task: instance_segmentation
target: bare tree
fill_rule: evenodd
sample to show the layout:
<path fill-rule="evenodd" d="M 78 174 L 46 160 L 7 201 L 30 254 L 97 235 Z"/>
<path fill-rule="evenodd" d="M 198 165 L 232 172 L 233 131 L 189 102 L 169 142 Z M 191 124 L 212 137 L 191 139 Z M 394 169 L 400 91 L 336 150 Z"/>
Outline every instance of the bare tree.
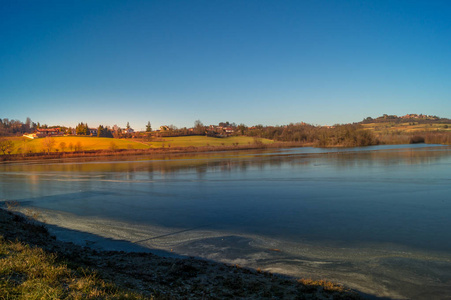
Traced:
<path fill-rule="evenodd" d="M 50 153 L 52 150 L 55 144 L 55 140 L 50 137 L 45 137 L 47 138 L 44 138 L 42 143 L 44 150 L 48 153 Z"/>
<path fill-rule="evenodd" d="M 200 120 L 196 120 L 194 123 L 194 133 L 199 134 L 203 134 L 205 132 L 205 128 L 203 124 Z"/>
<path fill-rule="evenodd" d="M 114 151 L 115 151 L 119 148 L 118 147 L 115 143 L 114 141 L 111 141 L 109 146 L 109 150 Z"/>
<path fill-rule="evenodd" d="M 77 142 L 74 147 L 75 151 L 82 151 L 82 145 L 80 141 L 77 141 Z"/>

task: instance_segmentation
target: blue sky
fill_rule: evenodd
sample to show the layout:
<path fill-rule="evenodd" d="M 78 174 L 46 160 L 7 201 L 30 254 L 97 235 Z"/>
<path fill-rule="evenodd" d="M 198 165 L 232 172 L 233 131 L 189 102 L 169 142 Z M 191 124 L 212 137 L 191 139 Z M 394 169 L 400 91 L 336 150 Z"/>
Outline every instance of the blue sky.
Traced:
<path fill-rule="evenodd" d="M 86 122 L 91 126 L 118 124 L 123 128 L 128 121 L 135 130 L 143 130 L 148 120 L 154 128 L 171 123 L 178 127 L 191 127 L 198 118 L 206 125 L 226 121 L 251 125 L 280 125 L 302 121 L 322 125 L 359 121 L 368 116 L 376 117 L 385 114 L 422 113 L 451 118 L 451 3 L 447 1 L 263 1 L 116 1 L 112 0 L 42 1 L 0 0 L 0 117 L 25 121 L 26 117 L 51 125 L 75 126 L 78 122 Z"/>

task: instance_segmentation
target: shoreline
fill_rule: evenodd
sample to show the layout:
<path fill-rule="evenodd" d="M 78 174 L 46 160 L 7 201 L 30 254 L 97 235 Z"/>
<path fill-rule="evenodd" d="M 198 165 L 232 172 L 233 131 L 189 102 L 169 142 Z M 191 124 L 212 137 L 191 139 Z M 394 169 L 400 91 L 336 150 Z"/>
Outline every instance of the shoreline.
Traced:
<path fill-rule="evenodd" d="M 138 156 L 155 155 L 156 157 L 169 155 L 206 153 L 239 151 L 273 149 L 294 148 L 312 147 L 328 149 L 335 148 L 357 148 L 355 147 L 347 147 L 342 145 L 338 145 L 322 147 L 316 147 L 313 143 L 290 142 L 278 142 L 270 144 L 257 144 L 243 145 L 221 146 L 206 146 L 196 147 L 192 146 L 184 147 L 159 148 L 143 149 L 96 150 L 66 152 L 53 152 L 49 154 L 42 152 L 23 155 L 19 154 L 6 154 L 0 155 L 0 163 L 28 161 L 43 161 L 55 159 L 89 158 L 93 159 L 100 158 L 124 158 L 132 156 Z M 390 144 L 376 144 L 363 147 L 369 147 L 381 145 L 409 145 L 396 143 Z M 422 143 L 426 145 L 437 145 L 433 143 Z M 450 146 L 447 144 L 440 144 L 444 146 Z"/>
<path fill-rule="evenodd" d="M 99 243 L 89 237 L 81 239 L 81 243 L 70 232 L 65 238 L 51 230 L 54 224 L 57 228 L 66 228 L 74 232 L 93 233 L 92 237 L 103 237 L 115 240 L 126 240 L 132 243 L 147 241 L 142 245 L 152 249 L 173 250 L 182 255 L 198 257 L 232 265 L 238 264 L 245 267 L 277 273 L 282 273 L 293 278 L 311 277 L 339 282 L 350 288 L 369 294 L 399 299 L 432 295 L 444 295 L 449 288 L 446 283 L 450 273 L 440 273 L 450 262 L 448 253 L 438 257 L 431 257 L 430 253 L 419 252 L 412 248 L 392 248 L 397 245 L 384 244 L 379 248 L 377 244 L 321 244 L 300 242 L 296 244 L 279 243 L 272 240 L 263 240 L 257 235 L 243 234 L 232 230 L 226 231 L 227 227 L 214 227 L 219 231 L 219 235 L 215 236 L 214 228 L 197 230 L 196 224 L 189 226 L 180 226 L 180 223 L 151 223 L 150 230 L 138 223 L 127 224 L 112 218 L 93 218 L 93 214 L 70 214 L 71 209 L 61 215 L 61 208 L 53 207 L 58 218 L 53 218 L 46 213 L 45 207 L 51 210 L 52 206 L 39 205 L 39 197 L 35 199 L 21 194 L 21 185 L 8 189 L 8 169 L 16 164 L 5 164 L 4 183 L 5 191 L 2 197 L 19 200 L 20 205 L 17 210 L 30 216 L 42 215 L 38 218 L 48 224 L 49 232 L 64 241 L 71 241 L 82 246 L 87 246 L 94 250 L 100 250 Z M 101 188 L 87 187 L 95 192 L 91 194 L 55 195 L 41 199 L 50 203 L 55 200 L 63 201 L 102 195 L 96 192 L 105 191 L 105 200 L 113 199 L 110 188 L 118 182 L 137 182 L 137 191 L 144 191 L 139 188 L 143 181 L 152 182 L 160 178 L 127 177 L 125 181 L 104 179 L 100 181 L 113 182 L 108 184 L 101 183 Z M 134 165 L 141 164 L 141 160 L 157 159 L 157 164 L 167 165 L 166 159 L 181 158 L 183 167 L 196 167 L 189 155 L 181 155 L 158 157 L 130 157 L 132 165 L 125 164 L 127 169 L 142 170 Z M 210 156 L 239 158 L 248 161 L 248 154 L 237 152 L 219 152 L 215 154 L 199 154 L 201 160 L 215 170 L 218 165 L 210 163 Z M 336 151 L 341 154 L 350 151 L 353 158 L 353 149 L 314 150 L 298 148 L 300 149 L 282 149 L 281 155 L 289 157 L 292 152 L 301 153 L 313 151 Z M 37 169 L 29 162 L 16 163 L 17 169 L 29 179 L 28 170 L 39 170 L 44 162 L 36 161 Z M 67 163 L 83 164 L 87 161 L 96 171 L 99 166 L 90 159 L 71 159 Z M 409 164 L 416 163 L 415 156 L 408 151 L 402 151 L 402 157 Z M 250 152 L 266 159 L 268 153 L 279 152 L 279 150 L 258 150 Z M 45 164 L 60 163 L 65 164 L 65 160 L 46 161 Z M 410 147 L 408 146 L 381 146 L 389 149 Z M 420 149 L 431 146 L 425 144 L 411 146 Z M 74 181 L 86 181 L 87 178 L 75 176 Z M 54 176 L 41 178 L 42 180 L 59 179 Z M 31 181 L 37 187 L 45 182 Z M 100 202 L 100 206 L 90 208 L 102 209 L 104 203 Z M 271 252 L 270 249 L 281 249 L 281 252 Z M 327 159 L 335 159 L 336 155 L 331 156 L 327 155 Z M 73 192 L 78 193 L 77 182 Z M 97 178 L 99 174 L 93 172 L 93 178 Z M 385 157 L 386 150 L 378 157 Z M 184 235 L 172 235 L 182 231 Z M 124 170 L 115 166 L 115 171 Z M 440 151 L 433 151 L 435 157 Z M 41 170 L 53 171 L 45 167 Z M 158 224 L 171 226 L 152 226 Z M 237 163 L 230 166 L 242 166 Z M 161 169 L 153 167 L 152 171 Z M 84 183 L 80 182 L 82 191 Z M 100 168 L 105 164 L 101 161 Z M 36 173 L 37 176 L 46 174 Z M 446 153 L 450 153 L 447 146 Z M 144 189 L 148 192 L 153 189 Z"/>
<path fill-rule="evenodd" d="M 56 159 L 77 158 L 108 157 L 126 157 L 130 156 L 161 155 L 187 154 L 236 151 L 240 151 L 264 149 L 273 148 L 271 149 L 301 147 L 308 147 L 314 145 L 302 143 L 285 142 L 287 143 L 258 144 L 242 145 L 220 146 L 207 146 L 197 147 L 191 146 L 185 147 L 155 148 L 139 150 L 141 149 L 97 150 L 92 150 L 68 152 L 53 152 L 49 154 L 42 152 L 23 155 L 19 154 L 8 154 L 0 155 L 0 162 L 14 162 L 19 161 L 42 160 Z"/>
<path fill-rule="evenodd" d="M 182 258 L 178 257 L 167 257 L 146 252 L 136 252 L 96 250 L 88 246 L 82 246 L 59 240 L 50 234 L 45 224 L 35 221 L 0 207 L 0 235 L 7 241 L 18 241 L 54 254 L 61 260 L 72 266 L 88 268 L 94 271 L 104 280 L 109 281 L 122 288 L 141 294 L 145 297 L 154 297 L 161 299 L 210 298 L 214 299 L 233 298 L 259 299 L 264 298 L 305 298 L 315 297 L 319 299 L 363 299 L 357 292 L 323 280 L 315 281 L 308 279 L 298 279 L 262 271 L 244 268 L 191 257 Z"/>

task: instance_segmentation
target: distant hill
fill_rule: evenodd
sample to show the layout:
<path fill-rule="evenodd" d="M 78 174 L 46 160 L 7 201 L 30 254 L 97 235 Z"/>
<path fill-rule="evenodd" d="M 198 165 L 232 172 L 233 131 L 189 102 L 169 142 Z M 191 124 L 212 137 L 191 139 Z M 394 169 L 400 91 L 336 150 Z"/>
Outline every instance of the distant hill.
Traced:
<path fill-rule="evenodd" d="M 407 114 L 403 116 L 390 115 L 385 114 L 377 118 L 367 117 L 362 121 L 358 123 L 362 124 L 377 123 L 382 123 L 391 122 L 398 123 L 415 122 L 419 124 L 444 124 L 451 123 L 451 119 L 446 118 L 442 118 L 437 116 L 418 114 Z"/>
<path fill-rule="evenodd" d="M 451 120 L 446 118 L 442 118 L 435 116 L 416 114 L 408 114 L 404 116 L 388 115 L 384 114 L 384 115 L 374 119 L 370 117 L 366 118 L 357 124 L 366 129 L 371 130 L 378 134 L 389 134 L 412 133 L 429 133 L 433 132 L 440 133 L 440 132 L 444 133 L 451 132 Z"/>

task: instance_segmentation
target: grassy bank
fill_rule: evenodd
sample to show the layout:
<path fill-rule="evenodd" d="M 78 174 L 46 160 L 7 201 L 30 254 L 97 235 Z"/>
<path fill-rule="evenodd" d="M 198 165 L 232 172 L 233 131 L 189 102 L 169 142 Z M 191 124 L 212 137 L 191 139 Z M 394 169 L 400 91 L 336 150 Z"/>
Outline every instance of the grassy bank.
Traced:
<path fill-rule="evenodd" d="M 54 153 L 63 152 L 67 153 L 89 151 L 105 151 L 128 150 L 142 150 L 153 149 L 199 147 L 217 147 L 240 146 L 248 146 L 256 144 L 268 145 L 274 142 L 267 139 L 258 139 L 242 136 L 223 138 L 218 138 L 203 136 L 193 136 L 173 137 L 146 139 L 119 139 L 95 137 L 75 136 L 65 136 L 63 137 L 42 138 L 33 140 L 22 137 L 10 137 L 4 138 L 13 141 L 13 145 L 8 154 L 17 154 L 26 155 L 38 153 Z"/>
<path fill-rule="evenodd" d="M 266 145 L 274 143 L 273 141 L 268 139 L 256 139 L 251 137 L 243 136 L 233 136 L 225 138 L 219 138 L 203 136 L 183 136 L 179 137 L 175 137 L 157 138 L 146 143 L 154 148 L 175 147 L 210 147 L 233 146 L 247 146 L 255 144 L 262 144 Z"/>
<path fill-rule="evenodd" d="M 366 123 L 360 125 L 366 130 L 373 132 L 378 140 L 383 144 L 405 144 L 419 142 L 423 142 L 429 144 L 440 144 L 451 145 L 451 124 L 445 123 L 433 123 L 405 122 L 388 122 Z"/>
<path fill-rule="evenodd" d="M 378 134 L 389 134 L 402 132 L 405 133 L 422 133 L 429 132 L 429 133 L 438 131 L 443 132 L 451 132 L 451 124 L 431 123 L 427 124 L 416 122 L 404 122 L 400 123 L 387 121 L 388 122 L 368 123 L 361 124 L 365 129 L 373 131 Z"/>
<path fill-rule="evenodd" d="M 76 139 L 83 144 L 75 149 L 55 149 L 52 151 L 41 151 L 37 152 L 33 151 L 22 151 L 21 148 L 10 154 L 0 155 L 0 161 L 30 160 L 39 159 L 54 159 L 84 157 L 106 157 L 113 156 L 120 157 L 140 155 L 161 155 L 198 152 L 225 151 L 246 150 L 267 148 L 298 147 L 305 145 L 298 143 L 274 143 L 272 140 L 243 137 L 216 138 L 201 136 L 196 136 L 192 137 L 182 137 L 160 138 L 149 141 L 131 139 L 125 140 L 119 139 L 80 137 L 59 137 L 51 138 L 57 141 L 72 140 Z M 44 143 L 43 139 L 23 141 L 19 138 L 11 138 L 27 143 L 38 142 L 42 144 Z M 119 141 L 125 143 L 120 147 L 116 143 Z M 106 147 L 108 141 L 111 147 Z"/>
<path fill-rule="evenodd" d="M 57 256 L 47 253 L 40 248 L 31 247 L 24 243 L 6 241 L 0 237 L 1 274 L 0 289 L 0 298 L 5 299 L 86 299 L 92 298 L 145 299 L 141 295 L 122 290 L 113 284 L 106 282 L 99 278 L 97 274 L 89 270 L 69 268 L 66 263 L 57 260 Z"/>
<path fill-rule="evenodd" d="M 0 299 L 147 299 L 144 295 L 119 287 L 115 284 L 101 279 L 97 273 L 92 269 L 84 267 L 79 267 L 70 260 L 64 259 L 64 255 L 59 255 L 44 248 L 44 244 L 52 245 L 56 242 L 48 233 L 45 227 L 35 224 L 23 217 L 0 210 Z"/>
<path fill-rule="evenodd" d="M 361 299 L 357 294 L 338 285 L 320 280 L 316 281 L 307 279 L 296 280 L 275 275 L 259 270 L 253 270 L 190 258 L 184 259 L 158 257 L 148 253 L 130 253 L 111 251 L 96 251 L 89 248 L 59 241 L 49 235 L 45 227 L 19 215 L 0 209 L 0 299 L 214 299 L 235 298 L 258 299 Z"/>
<path fill-rule="evenodd" d="M 65 152 L 84 151 L 128 149 L 147 149 L 151 147 L 149 145 L 137 142 L 131 139 L 118 139 L 94 137 L 72 136 L 66 136 L 62 137 L 54 137 L 50 138 L 53 142 L 50 149 L 45 145 L 46 139 L 42 138 L 33 140 L 22 137 L 9 138 L 15 143 L 11 154 L 29 154 L 45 152 Z"/>

